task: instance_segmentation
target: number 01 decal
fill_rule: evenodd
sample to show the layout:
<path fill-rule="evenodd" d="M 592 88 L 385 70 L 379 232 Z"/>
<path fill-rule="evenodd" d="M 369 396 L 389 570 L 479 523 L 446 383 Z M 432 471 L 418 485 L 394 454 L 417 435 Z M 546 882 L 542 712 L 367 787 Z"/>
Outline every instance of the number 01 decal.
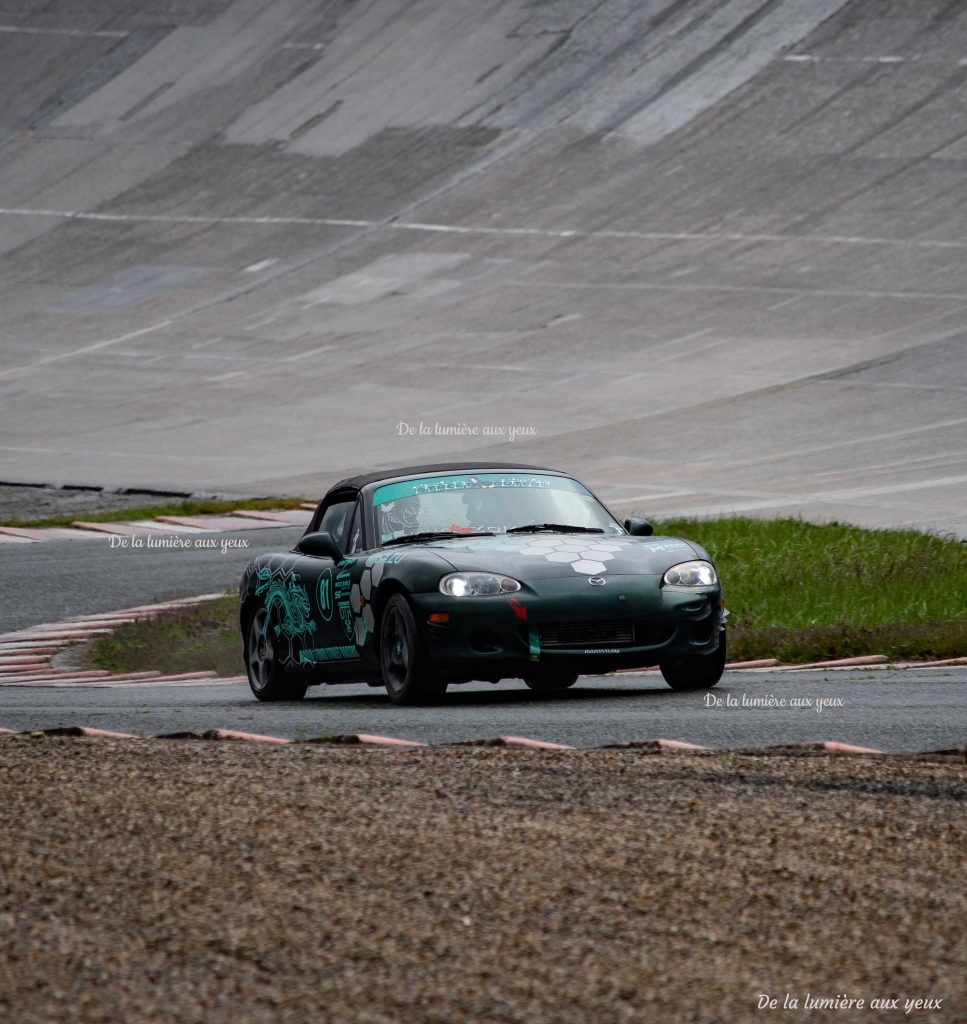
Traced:
<path fill-rule="evenodd" d="M 318 582 L 318 604 L 321 616 L 326 622 L 331 621 L 333 612 L 333 573 L 331 568 L 327 567 L 323 571 Z"/>

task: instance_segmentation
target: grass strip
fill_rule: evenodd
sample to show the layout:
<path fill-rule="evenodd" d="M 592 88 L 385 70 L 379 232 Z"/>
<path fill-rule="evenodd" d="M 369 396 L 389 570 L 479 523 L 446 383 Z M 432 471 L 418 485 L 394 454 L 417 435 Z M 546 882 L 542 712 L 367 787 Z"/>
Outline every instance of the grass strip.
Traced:
<path fill-rule="evenodd" d="M 819 525 L 792 518 L 767 520 L 737 517 L 712 520 L 669 520 L 656 525 L 656 532 L 692 538 L 705 545 L 720 571 L 730 614 L 729 648 L 732 659 L 775 657 L 790 663 L 879 653 L 898 659 L 955 657 L 967 653 L 967 545 L 957 540 L 908 530 L 869 530 L 837 523 Z"/>
<path fill-rule="evenodd" d="M 236 594 L 230 593 L 223 597 L 194 606 L 167 611 L 152 619 L 126 624 L 109 634 L 101 634 L 83 651 L 82 660 L 86 663 L 118 672 L 146 670 L 156 670 L 169 674 L 207 670 L 213 670 L 224 676 L 238 675 L 245 671 L 239 625 L 239 602 Z"/>
<path fill-rule="evenodd" d="M 29 528 L 64 527 L 78 520 L 103 523 L 152 519 L 162 515 L 171 516 L 224 515 L 236 510 L 288 510 L 298 508 L 305 499 L 271 497 L 267 498 L 226 500 L 206 499 L 188 499 L 166 504 L 96 512 L 75 511 L 70 513 L 39 519 L 14 519 L 0 520 L 0 527 Z"/>
<path fill-rule="evenodd" d="M 674 520 L 656 524 L 656 533 L 690 537 L 702 543 L 713 556 L 724 582 L 729 618 L 729 657 L 734 660 L 770 657 L 793 663 L 880 653 L 897 660 L 957 657 L 967 653 L 967 544 L 915 531 L 872 531 L 839 524 L 817 525 L 793 519 L 765 520 L 731 518 L 707 521 Z M 115 671 L 156 670 L 175 673 L 208 669 L 230 676 L 244 671 L 235 594 L 197 607 L 166 613 L 155 620 L 127 625 L 94 641 L 85 655 L 93 665 Z"/>

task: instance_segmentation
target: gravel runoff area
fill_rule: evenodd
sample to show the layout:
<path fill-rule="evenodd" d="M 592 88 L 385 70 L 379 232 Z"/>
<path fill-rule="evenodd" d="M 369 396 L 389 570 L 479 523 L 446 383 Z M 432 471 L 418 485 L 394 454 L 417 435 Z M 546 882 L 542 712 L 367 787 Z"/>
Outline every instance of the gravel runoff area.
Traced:
<path fill-rule="evenodd" d="M 11 484 L 0 484 L 0 521 L 13 520 L 39 520 L 68 514 L 81 516 L 95 512 L 125 511 L 134 508 L 140 508 L 182 498 L 184 495 L 171 496 L 141 491 L 130 492 L 106 491 L 98 488 L 58 487 Z"/>
<path fill-rule="evenodd" d="M 63 515 L 76 515 L 82 517 L 89 514 L 115 511 L 122 513 L 128 510 L 179 501 L 192 496 L 185 493 L 143 490 L 106 490 L 96 487 L 53 486 L 0 483 L 0 521 L 19 520 L 40 520 Z M 204 496 L 229 498 L 230 495 L 213 495 Z M 240 500 L 245 500 L 245 495 L 233 495 Z"/>
<path fill-rule="evenodd" d="M 103 740 L 0 736 L 0 796 L 5 826 L 0 858 L 0 1019 L 15 1024 L 86 1022 L 401 1022 L 542 1023 L 967 1020 L 964 863 L 967 785 L 962 763 L 908 759 L 649 754 L 637 750 L 545 752 L 487 748 L 399 750 L 300 744 L 282 747 L 227 742 Z M 841 1009 L 816 1009 L 815 999 L 839 1001 Z M 897 1001 L 893 1009 L 870 1008 L 879 999 Z"/>

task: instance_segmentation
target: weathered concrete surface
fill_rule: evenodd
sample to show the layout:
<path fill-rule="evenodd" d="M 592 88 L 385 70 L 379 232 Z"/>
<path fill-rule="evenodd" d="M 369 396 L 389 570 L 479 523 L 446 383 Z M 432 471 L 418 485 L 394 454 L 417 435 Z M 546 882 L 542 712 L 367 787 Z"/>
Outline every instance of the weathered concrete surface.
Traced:
<path fill-rule="evenodd" d="M 967 7 L 951 0 L 593 0 L 319 3 L 314 0 L 138 0 L 77 4 L 0 0 L 0 480 L 313 494 L 354 467 L 480 455 L 548 463 L 580 473 L 615 505 L 649 512 L 791 514 L 967 533 L 967 235 L 962 190 L 967 161 Z M 477 429 L 476 436 L 434 435 L 436 424 Z M 528 427 L 515 441 L 484 430 Z M 400 422 L 432 432 L 400 437 Z"/>

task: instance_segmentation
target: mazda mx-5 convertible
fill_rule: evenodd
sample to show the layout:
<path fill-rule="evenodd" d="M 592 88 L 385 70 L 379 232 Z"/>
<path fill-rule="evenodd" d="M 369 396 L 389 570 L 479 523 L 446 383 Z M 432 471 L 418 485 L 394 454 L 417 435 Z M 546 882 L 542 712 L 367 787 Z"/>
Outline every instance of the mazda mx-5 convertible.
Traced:
<path fill-rule="evenodd" d="M 639 518 L 619 523 L 584 485 L 562 472 L 520 465 L 450 463 L 370 473 L 341 481 L 329 490 L 293 551 L 258 556 L 248 566 L 240 585 L 240 620 L 248 677 L 254 696 L 263 701 L 298 700 L 314 684 L 362 682 L 385 687 L 394 704 L 438 700 L 451 683 L 519 678 L 535 692 L 553 692 L 572 686 L 580 675 L 596 675 L 657 664 L 672 689 L 709 689 L 719 681 L 726 661 L 725 613 L 718 574 L 707 551 L 693 541 L 653 534 L 652 526 Z"/>

